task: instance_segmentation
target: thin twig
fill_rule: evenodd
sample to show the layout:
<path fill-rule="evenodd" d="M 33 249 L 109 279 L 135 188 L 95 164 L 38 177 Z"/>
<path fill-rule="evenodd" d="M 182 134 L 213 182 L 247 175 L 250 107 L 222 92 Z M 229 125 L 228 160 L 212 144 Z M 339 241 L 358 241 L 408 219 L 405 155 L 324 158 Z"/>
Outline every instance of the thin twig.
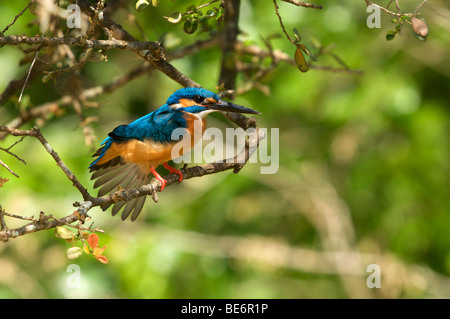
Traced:
<path fill-rule="evenodd" d="M 294 0 L 282 0 L 282 1 L 293 4 L 299 6 L 305 7 L 307 8 L 322 9 L 322 6 L 314 4 L 308 3 L 302 1 Z"/>
<path fill-rule="evenodd" d="M 197 7 L 196 6 L 196 10 L 198 10 L 202 8 L 210 5 L 218 1 L 221 1 L 219 0 L 213 0 L 209 2 L 201 5 Z M 185 16 L 186 15 L 191 14 L 195 11 L 192 10 L 189 10 L 189 11 L 182 13 L 181 16 Z M 163 16 L 163 18 L 168 19 L 171 17 Z"/>
<path fill-rule="evenodd" d="M 284 25 L 280 14 L 279 13 L 279 8 L 277 4 L 276 0 L 273 0 L 274 5 L 275 9 L 275 13 L 277 16 L 279 20 L 279 22 L 283 32 L 288 40 L 295 45 L 296 45 L 295 41 L 293 40 L 287 32 Z"/>
<path fill-rule="evenodd" d="M 395 12 L 391 11 L 384 7 L 377 4 L 373 3 L 369 0 L 365 0 L 367 6 L 371 5 L 376 7 L 388 14 L 399 17 L 410 18 L 410 17 L 418 15 L 418 10 L 426 1 L 426 0 L 421 3 L 416 11 L 412 13 L 405 13 Z M 399 7 L 397 7 L 397 10 L 399 10 Z"/>
<path fill-rule="evenodd" d="M 27 84 L 32 70 L 39 54 L 39 50 L 37 50 L 27 73 L 27 75 L 24 82 L 20 95 L 18 101 L 21 102 L 21 99 L 23 95 L 23 93 Z M 42 34 L 41 38 L 43 36 Z"/>
<path fill-rule="evenodd" d="M 31 221 L 35 222 L 36 220 L 33 216 L 31 217 L 27 217 L 14 214 L 8 213 L 5 211 L 4 214 L 6 216 L 17 219 Z"/>
<path fill-rule="evenodd" d="M 66 176 L 71 180 L 73 184 L 80 192 L 85 200 L 88 200 L 92 198 L 91 196 L 78 180 L 74 174 L 70 171 L 66 165 L 59 156 L 56 151 L 54 151 L 48 142 L 40 132 L 39 128 L 35 127 L 30 130 L 20 130 L 12 128 L 5 126 L 0 126 L 0 130 L 8 133 L 14 136 L 30 136 L 38 139 L 45 149 L 52 157 L 55 161 L 57 165 L 61 168 Z"/>
<path fill-rule="evenodd" d="M 7 26 L 5 28 L 1 33 L 4 34 L 17 20 L 31 5 L 35 3 L 36 0 L 31 0 L 27 5 L 18 15 L 16 15 L 12 23 L 11 23 Z"/>
<path fill-rule="evenodd" d="M 18 178 L 19 178 L 19 174 L 18 176 L 14 171 L 11 170 L 7 164 L 5 164 L 1 159 L 0 161 L 0 165 L 7 169 L 11 174 Z"/>
<path fill-rule="evenodd" d="M 428 0 L 423 0 L 417 7 L 415 11 L 414 10 L 414 14 L 418 14 L 417 13 L 420 9 L 427 1 Z"/>
<path fill-rule="evenodd" d="M 0 147 L 0 151 L 1 150 L 16 158 L 18 160 L 26 164 L 26 161 L 10 151 L 14 146 L 23 141 L 25 137 L 21 137 L 18 141 L 14 142 L 10 147 L 6 148 L 4 148 Z"/>

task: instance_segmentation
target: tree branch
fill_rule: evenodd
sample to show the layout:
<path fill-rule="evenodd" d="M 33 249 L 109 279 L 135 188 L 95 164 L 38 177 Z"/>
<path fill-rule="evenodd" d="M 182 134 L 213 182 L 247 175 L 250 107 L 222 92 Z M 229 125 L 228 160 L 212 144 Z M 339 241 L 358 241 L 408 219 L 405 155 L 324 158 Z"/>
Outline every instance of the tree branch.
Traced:
<path fill-rule="evenodd" d="M 293 4 L 299 6 L 305 7 L 307 8 L 322 9 L 322 6 L 314 4 L 308 3 L 302 1 L 294 0 L 282 0 L 282 1 Z"/>
<path fill-rule="evenodd" d="M 234 48 L 239 32 L 238 24 L 239 22 L 240 0 L 227 0 L 225 3 L 224 16 L 225 24 L 220 36 L 220 46 L 222 50 L 221 70 L 218 83 L 220 87 L 222 87 L 228 90 L 235 90 L 236 86 L 236 80 L 237 72 L 234 61 L 235 59 L 234 52 L 235 54 Z"/>
<path fill-rule="evenodd" d="M 399 17 L 403 17 L 407 18 L 412 17 L 418 15 L 418 11 L 427 1 L 428 0 L 423 0 L 417 7 L 415 11 L 411 13 L 401 13 L 397 2 L 396 4 L 397 10 L 400 12 L 395 12 L 391 11 L 384 7 L 380 5 L 374 3 L 369 0 L 365 0 L 367 6 L 371 5 L 376 7 L 388 14 Z"/>
<path fill-rule="evenodd" d="M 7 36 L 5 37 L 0 37 L 0 45 L 18 45 L 22 44 L 46 46 L 66 45 L 73 46 L 77 46 L 85 48 L 108 49 L 119 49 L 140 50 L 147 50 L 151 51 L 155 54 L 161 50 L 162 46 L 161 42 L 151 41 L 127 41 L 111 39 L 113 40 L 90 40 L 83 37 L 72 38 L 54 37 L 41 37 L 11 36 Z"/>

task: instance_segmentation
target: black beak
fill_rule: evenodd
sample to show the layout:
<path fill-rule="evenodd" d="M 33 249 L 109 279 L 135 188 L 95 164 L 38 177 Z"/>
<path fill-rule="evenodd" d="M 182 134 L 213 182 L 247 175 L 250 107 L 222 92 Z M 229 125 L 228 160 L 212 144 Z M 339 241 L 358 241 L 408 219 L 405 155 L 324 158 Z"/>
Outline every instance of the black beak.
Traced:
<path fill-rule="evenodd" d="M 237 113 L 262 114 L 261 113 L 252 109 L 248 108 L 232 103 L 221 100 L 218 101 L 218 102 L 207 106 L 211 109 L 222 111 L 232 112 Z"/>

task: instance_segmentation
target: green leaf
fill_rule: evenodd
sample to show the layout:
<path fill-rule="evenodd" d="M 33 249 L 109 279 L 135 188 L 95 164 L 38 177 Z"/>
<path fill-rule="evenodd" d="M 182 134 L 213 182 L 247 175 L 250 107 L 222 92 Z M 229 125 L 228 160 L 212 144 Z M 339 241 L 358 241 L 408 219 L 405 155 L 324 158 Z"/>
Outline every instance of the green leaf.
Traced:
<path fill-rule="evenodd" d="M 191 34 L 193 33 L 197 30 L 198 26 L 198 20 L 194 19 L 196 20 L 187 19 L 185 22 L 183 28 L 185 33 L 186 32 L 187 34 Z"/>
<path fill-rule="evenodd" d="M 396 32 L 394 31 L 388 31 L 386 35 L 386 40 L 389 41 L 393 40 L 395 36 Z"/>

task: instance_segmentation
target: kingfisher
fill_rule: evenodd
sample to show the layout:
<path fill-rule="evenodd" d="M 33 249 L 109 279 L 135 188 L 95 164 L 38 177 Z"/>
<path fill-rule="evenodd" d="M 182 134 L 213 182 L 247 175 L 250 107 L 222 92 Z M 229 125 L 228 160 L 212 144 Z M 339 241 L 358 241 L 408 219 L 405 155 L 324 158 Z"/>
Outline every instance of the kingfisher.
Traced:
<path fill-rule="evenodd" d="M 217 94 L 203 88 L 187 87 L 175 91 L 160 108 L 126 125 L 121 125 L 112 130 L 103 141 L 100 148 L 92 155 L 97 158 L 89 165 L 90 172 L 93 172 L 91 180 L 95 180 L 94 189 L 99 187 L 98 196 L 103 196 L 117 188 L 129 189 L 136 188 L 149 183 L 153 175 L 161 184 L 160 191 L 164 189 L 167 181 L 156 172 L 156 168 L 162 164 L 168 171 L 179 175 L 179 182 L 183 180 L 182 172 L 170 166 L 168 162 L 188 152 L 201 138 L 206 128 L 206 116 L 212 112 L 221 111 L 254 114 L 261 114 L 255 110 L 222 100 Z M 145 202 L 146 196 L 141 196 L 127 202 L 123 201 L 113 204 L 112 215 L 116 215 L 124 206 L 120 219 L 125 220 L 130 215 L 133 222 L 139 215 Z M 172 132 L 176 129 L 183 129 L 191 141 L 185 145 L 190 146 L 181 148 L 178 153 L 172 154 L 172 149 L 181 140 L 172 138 Z M 101 207 L 105 211 L 112 204 Z M 201 132 L 199 137 L 197 132 Z"/>

